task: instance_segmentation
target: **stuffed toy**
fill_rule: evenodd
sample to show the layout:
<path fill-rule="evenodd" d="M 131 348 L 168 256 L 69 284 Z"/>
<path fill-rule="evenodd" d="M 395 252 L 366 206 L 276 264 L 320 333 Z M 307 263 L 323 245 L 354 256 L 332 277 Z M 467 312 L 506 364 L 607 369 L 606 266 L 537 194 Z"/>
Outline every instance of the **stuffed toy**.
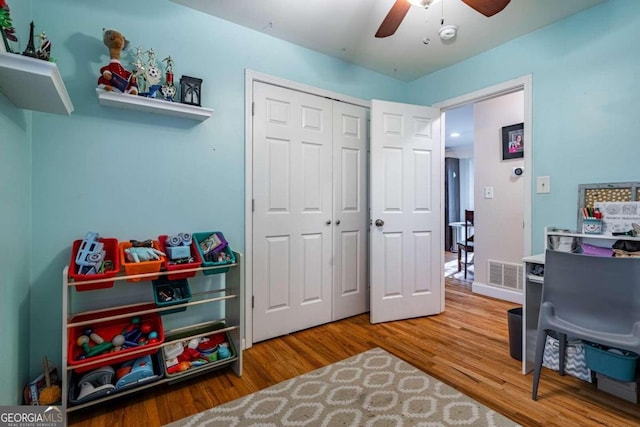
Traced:
<path fill-rule="evenodd" d="M 138 94 L 137 80 L 136 76 L 122 66 L 120 60 L 121 51 L 127 48 L 128 42 L 122 33 L 113 29 L 106 29 L 103 33 L 103 41 L 109 50 L 110 58 L 110 63 L 100 69 L 101 75 L 98 80 L 98 85 L 107 91 L 116 90 L 120 92 L 134 95 Z"/>

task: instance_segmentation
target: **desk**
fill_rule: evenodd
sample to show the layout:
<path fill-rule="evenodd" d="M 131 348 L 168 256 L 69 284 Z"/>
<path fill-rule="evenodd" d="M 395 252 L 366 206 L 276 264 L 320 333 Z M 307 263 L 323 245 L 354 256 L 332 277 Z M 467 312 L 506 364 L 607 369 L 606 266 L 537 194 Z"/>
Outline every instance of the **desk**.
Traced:
<path fill-rule="evenodd" d="M 523 347 L 522 352 L 523 357 L 522 364 L 522 373 L 525 375 L 533 370 L 535 357 L 535 350 L 537 330 L 540 305 L 542 294 L 543 277 L 532 274 L 534 270 L 545 264 L 545 254 L 539 254 L 522 258 L 525 265 L 523 270 L 524 278 L 524 292 L 522 342 Z"/>
<path fill-rule="evenodd" d="M 464 243 L 464 234 L 465 222 L 461 221 L 459 222 L 451 222 L 447 225 L 452 228 L 453 235 L 455 236 L 455 240 L 449 252 L 457 252 L 457 243 Z M 470 225 L 469 228 L 470 232 L 469 233 L 470 237 L 473 233 L 473 225 Z"/>

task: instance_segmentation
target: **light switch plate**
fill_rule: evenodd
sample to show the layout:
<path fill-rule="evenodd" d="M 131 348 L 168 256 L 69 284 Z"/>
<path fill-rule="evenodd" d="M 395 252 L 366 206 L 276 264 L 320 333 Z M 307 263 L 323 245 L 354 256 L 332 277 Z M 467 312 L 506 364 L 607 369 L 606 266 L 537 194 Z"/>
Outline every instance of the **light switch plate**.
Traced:
<path fill-rule="evenodd" d="M 550 193 L 550 177 L 548 176 L 538 176 L 537 179 L 537 183 L 536 192 L 539 193 Z"/>
<path fill-rule="evenodd" d="M 493 199 L 494 195 L 494 188 L 492 187 L 485 187 L 485 194 L 484 192 L 485 199 Z"/>

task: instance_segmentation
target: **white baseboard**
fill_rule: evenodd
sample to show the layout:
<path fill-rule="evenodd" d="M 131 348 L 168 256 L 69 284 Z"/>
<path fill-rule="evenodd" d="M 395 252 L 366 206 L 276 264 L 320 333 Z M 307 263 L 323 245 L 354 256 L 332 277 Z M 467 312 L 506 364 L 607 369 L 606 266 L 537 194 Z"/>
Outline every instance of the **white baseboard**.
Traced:
<path fill-rule="evenodd" d="M 488 285 L 483 283 L 479 283 L 474 281 L 472 285 L 472 292 L 482 295 L 516 303 L 523 304 L 523 293 L 520 291 L 516 291 L 499 287 Z"/>

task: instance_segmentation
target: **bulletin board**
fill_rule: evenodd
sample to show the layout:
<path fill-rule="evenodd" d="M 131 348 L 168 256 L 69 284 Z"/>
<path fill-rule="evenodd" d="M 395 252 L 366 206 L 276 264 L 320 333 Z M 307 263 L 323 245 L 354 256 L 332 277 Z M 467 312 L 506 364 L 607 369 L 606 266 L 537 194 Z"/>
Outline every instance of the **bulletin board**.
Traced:
<path fill-rule="evenodd" d="M 603 202 L 619 202 L 621 207 L 625 206 L 625 202 L 640 202 L 640 182 L 623 182 L 621 183 L 609 183 L 587 184 L 580 184 L 578 188 L 577 230 L 582 230 L 582 223 L 583 218 L 581 209 L 584 207 L 595 208 L 597 202 L 600 208 Z M 627 203 L 626 206 L 631 207 L 637 203 Z"/>

